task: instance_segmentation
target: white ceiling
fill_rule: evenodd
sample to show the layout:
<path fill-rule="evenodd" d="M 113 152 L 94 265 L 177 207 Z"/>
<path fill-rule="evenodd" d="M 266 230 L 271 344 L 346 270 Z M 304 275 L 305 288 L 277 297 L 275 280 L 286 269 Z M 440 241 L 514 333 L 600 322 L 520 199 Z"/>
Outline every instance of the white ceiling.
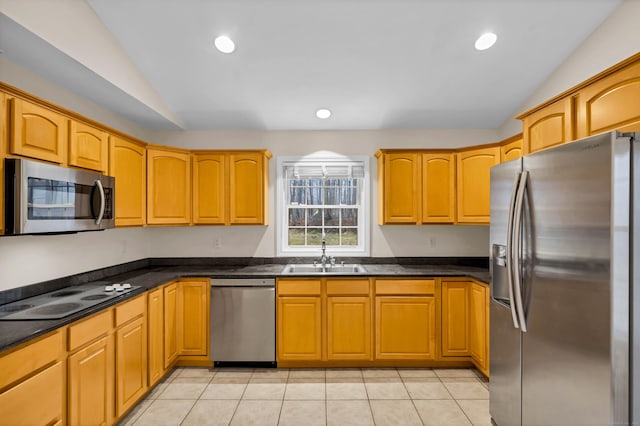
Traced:
<path fill-rule="evenodd" d="M 311 129 L 496 128 L 518 112 L 519 107 L 619 4 L 620 0 L 99 0 L 86 0 L 97 15 L 185 129 Z M 6 17 L 0 15 L 0 48 L 4 49 L 6 57 L 151 129 L 176 128 L 174 124 L 139 100 L 101 78 L 98 70 L 89 70 Z M 226 33 L 235 40 L 237 51 L 229 56 L 220 53 L 212 46 L 214 37 Z M 472 47 L 478 35 L 491 30 L 499 36 L 496 46 L 482 53 Z M 332 109 L 333 115 L 327 120 L 318 120 L 313 113 L 320 107 Z"/>

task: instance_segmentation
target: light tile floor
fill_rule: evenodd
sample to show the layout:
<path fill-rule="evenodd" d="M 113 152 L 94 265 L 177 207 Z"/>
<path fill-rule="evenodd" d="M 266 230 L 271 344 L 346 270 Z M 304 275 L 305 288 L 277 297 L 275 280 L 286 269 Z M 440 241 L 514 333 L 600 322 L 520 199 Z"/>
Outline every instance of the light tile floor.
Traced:
<path fill-rule="evenodd" d="M 176 368 L 168 375 L 121 421 L 120 425 L 262 425 L 434 425 L 438 426 L 457 425 L 490 425 L 488 380 L 474 369 L 401 369 L 391 368 L 369 369 L 294 369 Z"/>

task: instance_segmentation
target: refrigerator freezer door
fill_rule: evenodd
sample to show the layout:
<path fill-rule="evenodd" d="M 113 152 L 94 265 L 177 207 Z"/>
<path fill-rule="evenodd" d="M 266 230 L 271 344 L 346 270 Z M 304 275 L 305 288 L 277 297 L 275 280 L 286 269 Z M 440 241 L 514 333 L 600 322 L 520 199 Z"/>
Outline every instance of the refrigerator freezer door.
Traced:
<path fill-rule="evenodd" d="M 491 375 L 489 386 L 490 392 L 490 415 L 497 425 L 521 425 L 521 417 L 521 332 L 513 326 L 510 309 L 492 299 L 490 305 L 490 326 L 491 334 L 490 345 L 491 363 L 490 367 Z"/>
<path fill-rule="evenodd" d="M 612 308 L 616 291 L 613 277 L 614 263 L 625 262 L 624 245 L 620 248 L 620 259 L 615 257 L 613 216 L 617 214 L 612 189 L 619 178 L 628 183 L 628 154 L 626 160 L 616 157 L 613 132 L 593 137 L 528 156 L 523 161 L 523 169 L 529 171 L 527 224 L 522 233 L 532 238 L 524 261 L 532 267 L 531 277 L 525 277 L 523 288 L 528 331 L 522 334 L 522 425 L 599 425 L 628 422 L 628 415 L 614 408 L 616 398 L 628 401 L 628 395 L 619 394 L 613 372 L 617 369 L 628 370 L 628 366 L 612 346 L 612 329 L 621 336 L 628 335 L 628 320 L 613 325 Z M 617 226 L 618 240 L 626 235 L 628 252 L 628 198 Z M 617 265 L 616 270 L 628 270 L 628 265 Z"/>

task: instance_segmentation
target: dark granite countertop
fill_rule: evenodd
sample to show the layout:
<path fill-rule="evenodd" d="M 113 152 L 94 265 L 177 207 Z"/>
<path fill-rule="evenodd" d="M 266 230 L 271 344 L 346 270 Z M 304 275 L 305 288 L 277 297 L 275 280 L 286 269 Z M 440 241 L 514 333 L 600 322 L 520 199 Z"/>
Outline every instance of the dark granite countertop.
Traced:
<path fill-rule="evenodd" d="M 0 301 L 5 303 L 45 292 L 98 280 L 113 283 L 130 283 L 141 287 L 117 298 L 63 318 L 52 320 L 38 320 L 20 321 L 0 320 L 0 352 L 8 349 L 126 300 L 133 298 L 149 290 L 175 279 L 187 277 L 240 278 L 262 277 L 271 278 L 303 276 L 308 278 L 309 275 L 282 274 L 284 263 L 252 262 L 256 264 L 241 265 L 225 264 L 225 262 L 187 261 L 145 259 L 127 264 L 40 284 L 16 290 L 1 292 Z M 449 264 L 443 261 L 432 262 L 436 264 L 411 262 L 397 263 L 368 263 L 360 261 L 368 272 L 360 276 L 375 277 L 439 277 L 462 276 L 469 277 L 485 283 L 490 281 L 488 268 L 483 264 L 487 261 L 473 262 L 459 262 L 453 261 Z M 325 277 L 339 277 L 333 274 Z"/>

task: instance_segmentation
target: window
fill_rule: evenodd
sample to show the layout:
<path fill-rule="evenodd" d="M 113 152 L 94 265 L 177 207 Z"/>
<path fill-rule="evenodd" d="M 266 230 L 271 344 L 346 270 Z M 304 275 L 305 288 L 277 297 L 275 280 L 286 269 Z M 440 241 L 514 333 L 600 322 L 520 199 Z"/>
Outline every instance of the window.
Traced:
<path fill-rule="evenodd" d="M 278 185 L 277 206 L 278 228 L 278 255 L 318 255 L 324 237 L 327 247 L 327 252 L 332 255 L 369 255 L 369 166 L 367 157 L 349 158 L 338 157 L 332 158 L 278 158 Z"/>

